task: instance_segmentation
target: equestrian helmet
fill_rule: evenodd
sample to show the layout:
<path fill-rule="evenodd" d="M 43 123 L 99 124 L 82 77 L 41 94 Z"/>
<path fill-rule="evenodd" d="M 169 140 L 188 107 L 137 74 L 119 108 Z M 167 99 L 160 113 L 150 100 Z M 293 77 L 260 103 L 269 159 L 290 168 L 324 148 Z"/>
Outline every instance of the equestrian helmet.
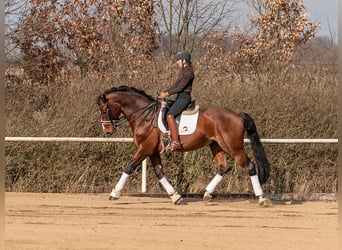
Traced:
<path fill-rule="evenodd" d="M 191 54 L 187 51 L 182 51 L 178 53 L 175 55 L 175 60 L 178 61 L 180 59 L 184 59 L 188 61 L 189 63 L 191 60 Z"/>

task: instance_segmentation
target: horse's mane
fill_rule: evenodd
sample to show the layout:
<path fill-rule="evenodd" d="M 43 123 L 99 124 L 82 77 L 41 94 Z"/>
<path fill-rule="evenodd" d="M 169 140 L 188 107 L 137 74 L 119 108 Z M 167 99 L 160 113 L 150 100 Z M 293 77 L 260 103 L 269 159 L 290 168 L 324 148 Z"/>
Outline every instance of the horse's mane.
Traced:
<path fill-rule="evenodd" d="M 137 93 L 144 96 L 150 100 L 153 101 L 155 101 L 155 99 L 151 96 L 145 93 L 143 90 L 128 86 L 124 85 L 120 85 L 122 86 L 114 87 L 113 87 L 109 89 L 104 91 L 105 96 L 106 95 L 113 92 L 119 92 L 117 91 L 124 92 L 128 92 Z"/>

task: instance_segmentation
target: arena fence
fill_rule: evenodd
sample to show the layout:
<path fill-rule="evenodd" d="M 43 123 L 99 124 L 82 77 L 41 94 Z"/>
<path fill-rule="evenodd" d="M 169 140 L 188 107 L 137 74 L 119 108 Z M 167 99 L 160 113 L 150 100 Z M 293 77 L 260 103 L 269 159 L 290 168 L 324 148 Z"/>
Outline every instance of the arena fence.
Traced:
<path fill-rule="evenodd" d="M 133 138 L 109 138 L 87 137 L 5 137 L 5 141 L 10 142 L 96 142 L 100 143 L 107 142 L 133 142 Z M 311 144 L 318 143 L 338 143 L 338 139 L 261 139 L 261 142 L 266 143 L 271 143 L 276 144 L 280 143 L 284 144 L 299 143 L 307 143 Z M 146 189 L 147 167 L 147 163 L 146 158 L 142 163 L 142 193 L 146 193 Z M 244 143 L 250 143 L 249 139 L 244 139 Z"/>

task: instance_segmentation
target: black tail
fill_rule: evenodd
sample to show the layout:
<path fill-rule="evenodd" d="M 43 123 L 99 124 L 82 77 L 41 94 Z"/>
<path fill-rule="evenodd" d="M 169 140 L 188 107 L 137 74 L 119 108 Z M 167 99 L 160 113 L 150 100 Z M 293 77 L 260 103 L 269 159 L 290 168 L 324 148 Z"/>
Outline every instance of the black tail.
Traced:
<path fill-rule="evenodd" d="M 240 115 L 243 120 L 245 129 L 247 133 L 247 136 L 250 140 L 253 152 L 256 162 L 258 170 L 258 175 L 260 183 L 260 184 L 264 184 L 267 180 L 269 178 L 270 166 L 270 165 L 266 157 L 266 154 L 263 146 L 258 135 L 254 120 L 247 113 L 241 112 Z"/>

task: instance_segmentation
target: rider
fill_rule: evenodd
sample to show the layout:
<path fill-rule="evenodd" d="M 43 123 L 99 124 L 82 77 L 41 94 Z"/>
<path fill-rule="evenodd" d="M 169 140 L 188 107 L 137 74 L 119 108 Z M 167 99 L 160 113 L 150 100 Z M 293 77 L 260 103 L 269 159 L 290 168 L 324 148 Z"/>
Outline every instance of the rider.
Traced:
<path fill-rule="evenodd" d="M 179 115 L 191 102 L 191 94 L 193 82 L 195 77 L 193 68 L 191 62 L 191 54 L 187 51 L 181 51 L 175 55 L 175 59 L 177 64 L 179 68 L 179 74 L 177 79 L 170 87 L 163 91 L 159 94 L 159 98 L 163 98 L 171 96 L 177 94 L 174 104 L 170 108 L 167 114 L 166 114 L 168 126 L 170 131 L 172 140 L 171 145 L 171 150 L 176 150 L 182 148 L 179 137 L 178 127 L 174 118 Z"/>

